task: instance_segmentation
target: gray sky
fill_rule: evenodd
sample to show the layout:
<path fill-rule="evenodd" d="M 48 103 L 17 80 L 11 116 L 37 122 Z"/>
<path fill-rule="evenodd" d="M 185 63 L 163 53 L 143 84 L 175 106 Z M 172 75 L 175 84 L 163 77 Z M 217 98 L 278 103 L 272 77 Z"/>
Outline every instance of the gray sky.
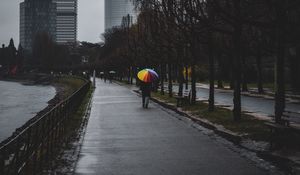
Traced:
<path fill-rule="evenodd" d="M 101 41 L 100 36 L 104 31 L 104 0 L 78 0 L 78 35 L 77 39 L 80 41 L 98 42 Z M 16 47 L 19 43 L 19 3 L 24 0 L 0 0 L 0 45 L 5 44 L 6 46 L 9 42 L 10 38 L 14 39 Z"/>

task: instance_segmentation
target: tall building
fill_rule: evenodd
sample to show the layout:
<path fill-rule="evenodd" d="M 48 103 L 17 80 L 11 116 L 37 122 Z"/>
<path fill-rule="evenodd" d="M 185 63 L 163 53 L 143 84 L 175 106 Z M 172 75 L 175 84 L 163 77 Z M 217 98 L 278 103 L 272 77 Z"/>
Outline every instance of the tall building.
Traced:
<path fill-rule="evenodd" d="M 106 30 L 111 28 L 114 27 L 120 26 L 122 22 L 123 17 L 128 15 L 129 14 L 130 15 L 133 22 L 136 21 L 136 14 L 132 0 L 105 0 L 105 28 Z"/>
<path fill-rule="evenodd" d="M 36 34 L 41 32 L 46 33 L 55 41 L 56 41 L 56 4 L 51 1 L 53 0 L 25 0 L 24 2 L 20 3 L 20 42 L 23 48 L 27 50 L 31 50 L 32 46 L 32 44 L 36 35 Z"/>
<path fill-rule="evenodd" d="M 34 39 L 37 34 L 42 32 L 48 34 L 53 40 L 59 44 L 63 44 L 71 42 L 76 42 L 77 36 L 77 0 L 24 0 L 24 2 L 20 3 L 20 42 L 23 48 L 27 50 L 31 50 Z"/>
<path fill-rule="evenodd" d="M 56 31 L 56 42 L 59 44 L 71 43 L 75 43 L 77 39 L 77 0 L 53 0 L 56 4 Z"/>

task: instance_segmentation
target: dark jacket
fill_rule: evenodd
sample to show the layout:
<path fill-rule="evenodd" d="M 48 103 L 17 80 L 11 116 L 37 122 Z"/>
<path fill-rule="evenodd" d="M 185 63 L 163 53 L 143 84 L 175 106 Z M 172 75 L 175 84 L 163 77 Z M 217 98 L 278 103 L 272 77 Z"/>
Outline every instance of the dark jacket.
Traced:
<path fill-rule="evenodd" d="M 141 83 L 141 84 L 140 88 L 142 92 L 142 96 L 144 96 L 147 97 L 145 96 L 150 97 L 151 93 L 151 83 Z"/>

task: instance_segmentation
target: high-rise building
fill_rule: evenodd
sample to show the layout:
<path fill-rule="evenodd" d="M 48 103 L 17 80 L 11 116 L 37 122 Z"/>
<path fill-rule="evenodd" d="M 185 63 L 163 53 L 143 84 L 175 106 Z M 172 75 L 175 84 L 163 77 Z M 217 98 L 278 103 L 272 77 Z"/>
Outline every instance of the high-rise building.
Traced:
<path fill-rule="evenodd" d="M 59 44 L 71 43 L 75 43 L 77 39 L 77 0 L 52 0 L 57 3 L 56 4 L 56 31 L 56 42 Z"/>
<path fill-rule="evenodd" d="M 23 48 L 27 50 L 31 50 L 32 46 L 32 44 L 37 33 L 42 33 L 40 32 L 47 33 L 52 39 L 52 40 L 56 41 L 56 4 L 51 1 L 53 0 L 25 0 L 24 2 L 20 3 L 20 42 Z"/>
<path fill-rule="evenodd" d="M 77 36 L 77 0 L 24 0 L 24 2 L 20 3 L 20 42 L 23 48 L 27 50 L 31 50 L 34 39 L 37 34 L 42 32 L 48 34 L 53 40 L 59 44 L 72 43 L 76 42 Z"/>
<path fill-rule="evenodd" d="M 122 24 L 122 20 L 124 16 L 128 16 L 128 14 L 129 14 L 133 22 L 136 21 L 136 14 L 132 0 L 105 0 L 105 28 L 106 30 L 111 28 L 114 27 L 120 26 Z"/>

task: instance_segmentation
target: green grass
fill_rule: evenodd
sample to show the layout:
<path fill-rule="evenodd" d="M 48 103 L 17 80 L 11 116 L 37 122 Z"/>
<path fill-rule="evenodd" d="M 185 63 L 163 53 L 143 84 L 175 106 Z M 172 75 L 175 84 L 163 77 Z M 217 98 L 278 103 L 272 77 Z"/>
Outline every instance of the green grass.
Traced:
<path fill-rule="evenodd" d="M 90 89 L 86 95 L 84 99 L 78 109 L 74 115 L 74 117 L 72 118 L 77 119 L 82 119 L 83 116 L 86 110 L 86 108 L 89 106 L 87 106 L 92 96 L 94 90 L 95 89 L 91 88 Z"/>
<path fill-rule="evenodd" d="M 207 104 L 203 102 L 198 102 L 194 105 L 185 105 L 181 108 L 185 111 L 189 111 L 190 112 L 195 116 L 201 119 L 205 119 L 211 122 L 216 124 L 221 125 L 225 128 L 233 132 L 244 135 L 244 137 L 260 141 L 268 141 L 269 135 L 269 131 L 268 127 L 264 125 L 264 121 L 259 120 L 255 118 L 252 116 L 246 114 L 242 114 L 242 120 L 238 122 L 234 121 L 233 119 L 233 115 L 232 111 L 224 108 L 217 107 L 216 106 L 215 111 L 211 112 L 208 111 L 208 104 Z M 153 93 L 153 97 L 157 98 L 166 102 L 176 105 L 176 100 L 177 99 L 168 97 L 168 94 L 164 95 L 162 95 L 158 93 Z"/>
<path fill-rule="evenodd" d="M 246 137 L 248 137 L 255 140 L 263 140 L 267 141 L 267 140 L 269 136 L 269 132 L 268 127 L 265 126 L 263 121 L 257 119 L 252 116 L 246 114 L 242 114 L 242 120 L 237 122 L 233 120 L 233 114 L 231 110 L 217 107 L 216 106 L 215 111 L 212 112 L 208 111 L 208 104 L 202 102 L 198 102 L 194 105 L 188 106 L 183 107 L 183 110 L 190 111 L 195 115 L 200 118 L 204 118 L 213 123 L 224 126 L 224 128 L 239 134 L 246 134 Z"/>
<path fill-rule="evenodd" d="M 64 99 L 71 95 L 72 94 L 82 86 L 85 82 L 84 80 L 74 77 L 61 77 L 59 78 L 54 80 L 54 82 L 57 86 L 61 88 L 63 97 Z"/>
<path fill-rule="evenodd" d="M 81 123 L 84 116 L 86 110 L 88 106 L 87 106 L 92 96 L 93 92 L 94 89 L 91 87 L 85 96 L 83 100 L 77 110 L 72 115 L 72 117 L 71 117 L 67 128 L 72 131 L 76 130 Z M 81 79 L 74 77 L 61 77 L 63 78 L 59 78 L 56 83 L 60 84 L 64 89 L 64 96 L 68 97 L 69 96 L 79 89 L 83 84 L 84 86 L 85 81 Z"/>
<path fill-rule="evenodd" d="M 160 92 L 153 92 L 152 95 L 154 97 L 162 100 L 168 103 L 175 104 L 176 104 L 176 99 L 174 97 L 172 98 L 169 97 L 167 92 L 166 94 L 165 92 L 165 95 L 161 95 Z"/>

